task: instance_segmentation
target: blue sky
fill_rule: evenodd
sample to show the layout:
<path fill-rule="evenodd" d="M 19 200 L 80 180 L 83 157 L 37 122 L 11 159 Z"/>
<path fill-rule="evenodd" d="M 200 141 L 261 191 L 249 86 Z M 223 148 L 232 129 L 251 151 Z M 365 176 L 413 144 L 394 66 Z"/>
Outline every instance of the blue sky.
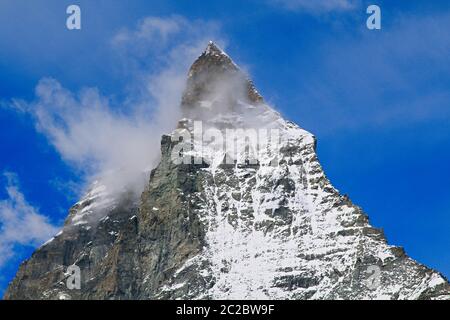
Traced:
<path fill-rule="evenodd" d="M 87 181 L 97 173 L 130 162 L 110 147 L 108 139 L 102 133 L 126 135 L 128 140 L 116 142 L 133 153 L 127 141 L 139 141 L 143 133 L 152 136 L 148 150 L 154 149 L 161 133 L 171 126 L 164 114 L 173 114 L 186 69 L 209 39 L 217 41 L 250 75 L 265 99 L 287 117 L 317 136 L 320 161 L 332 183 L 368 213 L 373 225 L 383 228 L 391 244 L 404 246 L 410 256 L 450 277 L 450 54 L 450 3 L 443 1 L 356 1 L 349 0 L 311 1 L 300 0 L 230 1 L 101 1 L 23 0 L 3 0 L 0 4 L 0 137 L 1 146 L 0 167 L 0 295 L 14 274 L 18 266 L 47 235 L 59 227 Z M 65 27 L 66 7 L 77 3 L 82 9 L 82 31 L 68 31 Z M 373 32 L 366 28 L 366 7 L 375 2 L 382 9 L 382 30 Z M 145 126 L 146 117 L 163 121 L 164 125 Z M 153 159 L 155 155 L 146 153 L 144 159 Z"/>

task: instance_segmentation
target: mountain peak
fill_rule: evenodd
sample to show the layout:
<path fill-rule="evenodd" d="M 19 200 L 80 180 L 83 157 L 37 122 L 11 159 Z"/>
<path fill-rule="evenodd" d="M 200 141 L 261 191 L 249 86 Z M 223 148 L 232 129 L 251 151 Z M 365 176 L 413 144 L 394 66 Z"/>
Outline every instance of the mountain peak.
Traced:
<path fill-rule="evenodd" d="M 228 57 L 228 56 L 221 48 L 212 41 L 209 41 L 209 42 L 206 48 L 203 53 L 206 55 L 219 55 L 217 56 L 224 55 Z"/>
<path fill-rule="evenodd" d="M 285 120 L 260 100 L 250 81 L 213 42 L 191 67 L 182 108 L 193 116 L 181 120 L 179 129 L 162 138 L 160 163 L 153 169 L 138 202 L 122 195 L 112 197 L 99 180 L 84 198 L 69 210 L 69 222 L 59 234 L 42 246 L 22 265 L 5 293 L 4 299 L 94 299 L 141 300 L 168 299 L 199 300 L 220 299 L 229 300 L 278 299 L 283 300 L 306 299 L 340 300 L 395 299 L 450 299 L 450 284 L 443 276 L 408 257 L 403 249 L 388 244 L 382 230 L 372 227 L 366 214 L 346 196 L 340 194 L 327 178 L 318 160 L 315 138 L 293 123 Z M 75 291 L 68 276 L 73 266 L 78 268 L 79 288 Z M 205 120 L 197 141 L 195 125 L 189 126 L 196 119 Z M 181 154 L 193 157 L 194 163 L 175 162 Z M 250 163 L 251 154 L 257 156 L 257 164 Z M 87 219 L 98 214 L 103 218 L 94 220 Z M 233 159 L 227 164 L 227 156 Z M 186 138 L 188 133 L 194 140 Z"/>
<path fill-rule="evenodd" d="M 214 102 L 223 99 L 219 96 L 226 96 L 230 105 L 234 105 L 239 100 L 244 100 L 249 103 L 254 104 L 262 103 L 263 99 L 258 92 L 251 81 L 247 76 L 232 60 L 229 56 L 212 41 L 209 41 L 207 47 L 190 68 L 186 88 L 182 100 L 182 108 L 188 113 L 204 101 Z"/>
<path fill-rule="evenodd" d="M 213 41 L 209 41 L 208 45 L 202 53 L 192 65 L 189 72 L 189 78 L 196 76 L 196 74 L 204 72 L 213 73 L 222 73 L 225 71 L 239 71 L 238 67 L 226 53 L 217 45 Z"/>

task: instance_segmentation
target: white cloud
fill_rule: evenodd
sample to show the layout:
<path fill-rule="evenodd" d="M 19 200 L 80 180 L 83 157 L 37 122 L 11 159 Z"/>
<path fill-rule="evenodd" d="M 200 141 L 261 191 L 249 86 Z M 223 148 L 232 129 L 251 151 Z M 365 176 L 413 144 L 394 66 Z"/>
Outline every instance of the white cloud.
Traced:
<path fill-rule="evenodd" d="M 274 5 L 281 6 L 286 9 L 296 11 L 303 11 L 316 14 L 333 12 L 336 11 L 344 11 L 351 10 L 356 8 L 360 0 L 270 0 L 268 1 Z"/>
<path fill-rule="evenodd" d="M 168 68 L 174 70 L 173 63 L 177 65 L 177 70 L 181 71 L 180 66 L 184 72 L 192 61 L 206 45 L 209 40 L 213 39 L 220 42 L 220 25 L 214 21 L 196 20 L 191 21 L 181 16 L 174 15 L 166 18 L 156 17 L 147 17 L 139 21 L 133 29 L 125 28 L 119 31 L 111 40 L 111 44 L 115 51 L 121 58 L 120 62 L 126 73 L 135 73 L 149 72 L 149 69 L 161 71 Z"/>
<path fill-rule="evenodd" d="M 110 106 L 108 99 L 101 96 L 96 89 L 85 89 L 76 95 L 63 88 L 59 82 L 53 79 L 46 78 L 41 80 L 36 89 L 37 101 L 30 106 L 35 117 L 38 130 L 45 135 L 64 159 L 86 174 L 91 175 L 102 175 L 112 170 L 127 169 L 141 171 L 156 161 L 157 156 L 154 151 L 159 138 L 157 138 L 160 128 L 151 121 L 150 114 L 146 114 L 138 108 L 131 110 L 116 110 Z"/>
<path fill-rule="evenodd" d="M 8 197 L 7 199 L 0 201 L 0 268 L 15 254 L 14 250 L 16 245 L 27 246 L 37 246 L 41 244 L 52 236 L 57 233 L 58 228 L 52 224 L 46 216 L 40 214 L 39 211 L 27 202 L 23 194 L 20 192 L 17 179 L 15 175 L 11 173 L 4 173 L 7 181 L 6 190 Z"/>
<path fill-rule="evenodd" d="M 131 41 L 136 44 L 141 43 L 145 43 L 146 48 L 148 44 L 152 44 L 155 47 L 161 47 L 168 41 L 171 36 L 179 32 L 184 25 L 189 23 L 181 17 L 175 16 L 170 18 L 151 17 L 147 17 L 142 20 L 134 30 L 123 29 L 114 36 L 113 43 L 117 45 L 122 45 L 124 44 L 129 45 Z"/>
<path fill-rule="evenodd" d="M 102 95 L 97 88 L 85 88 L 77 92 L 72 92 L 62 86 L 58 80 L 50 78 L 41 79 L 36 88 L 36 99 L 31 102 L 16 100 L 12 103 L 14 108 L 21 112 L 25 111 L 34 117 L 38 131 L 45 135 L 61 156 L 65 160 L 86 176 L 88 181 L 99 178 L 112 177 L 106 181 L 109 191 L 121 191 L 125 185 L 138 193 L 143 189 L 145 181 L 142 177 L 143 172 L 155 166 L 160 156 L 159 147 L 161 135 L 173 130 L 181 116 L 179 106 L 186 79 L 189 66 L 206 46 L 209 40 L 213 39 L 223 43 L 218 35 L 220 29 L 216 23 L 201 20 L 190 21 L 178 16 L 172 16 L 167 18 L 149 17 L 142 20 L 132 29 L 122 29 L 111 41 L 111 55 L 116 63 L 123 66 L 124 76 L 130 79 L 128 87 L 123 89 L 126 98 L 119 102 Z"/>

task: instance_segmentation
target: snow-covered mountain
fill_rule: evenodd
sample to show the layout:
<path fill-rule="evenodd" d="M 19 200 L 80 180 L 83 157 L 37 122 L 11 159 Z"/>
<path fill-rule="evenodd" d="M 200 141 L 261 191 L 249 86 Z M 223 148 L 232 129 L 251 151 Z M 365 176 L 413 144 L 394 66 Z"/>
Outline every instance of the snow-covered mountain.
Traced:
<path fill-rule="evenodd" d="M 62 232 L 38 249 L 29 260 L 23 263 L 5 295 L 6 299 L 292 299 L 450 299 L 450 285 L 443 276 L 408 257 L 402 249 L 388 244 L 381 230 L 372 227 L 363 211 L 335 189 L 325 175 L 317 158 L 315 136 L 284 119 L 265 102 L 254 86 L 226 54 L 211 42 L 191 67 L 181 105 L 184 116 L 171 134 L 162 136 L 160 164 L 153 170 L 139 202 L 125 192 L 119 197 L 111 197 L 101 182 L 97 182 L 85 197 L 72 208 Z M 67 267 L 77 265 L 81 271 L 81 289 L 69 290 L 66 285 Z M 231 141 L 230 148 L 223 148 Z"/>

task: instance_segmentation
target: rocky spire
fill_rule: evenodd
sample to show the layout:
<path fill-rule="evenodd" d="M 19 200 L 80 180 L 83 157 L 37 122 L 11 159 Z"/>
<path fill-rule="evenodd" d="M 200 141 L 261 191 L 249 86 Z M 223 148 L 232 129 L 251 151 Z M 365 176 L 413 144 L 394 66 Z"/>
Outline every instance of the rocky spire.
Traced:
<path fill-rule="evenodd" d="M 225 52 L 216 45 L 213 41 L 209 41 L 209 42 L 206 48 L 196 61 L 192 65 L 189 72 L 189 78 L 195 77 L 199 74 L 214 71 L 222 70 L 222 72 L 227 71 L 238 71 L 239 69 L 237 66 Z"/>
<path fill-rule="evenodd" d="M 185 112 L 197 107 L 201 102 L 206 100 L 210 101 L 216 99 L 219 94 L 223 93 L 229 98 L 236 100 L 243 99 L 252 104 L 257 104 L 263 102 L 263 99 L 256 89 L 253 84 L 225 52 L 218 47 L 214 42 L 210 41 L 204 51 L 192 65 L 189 71 L 186 89 L 182 98 L 182 107 Z"/>

